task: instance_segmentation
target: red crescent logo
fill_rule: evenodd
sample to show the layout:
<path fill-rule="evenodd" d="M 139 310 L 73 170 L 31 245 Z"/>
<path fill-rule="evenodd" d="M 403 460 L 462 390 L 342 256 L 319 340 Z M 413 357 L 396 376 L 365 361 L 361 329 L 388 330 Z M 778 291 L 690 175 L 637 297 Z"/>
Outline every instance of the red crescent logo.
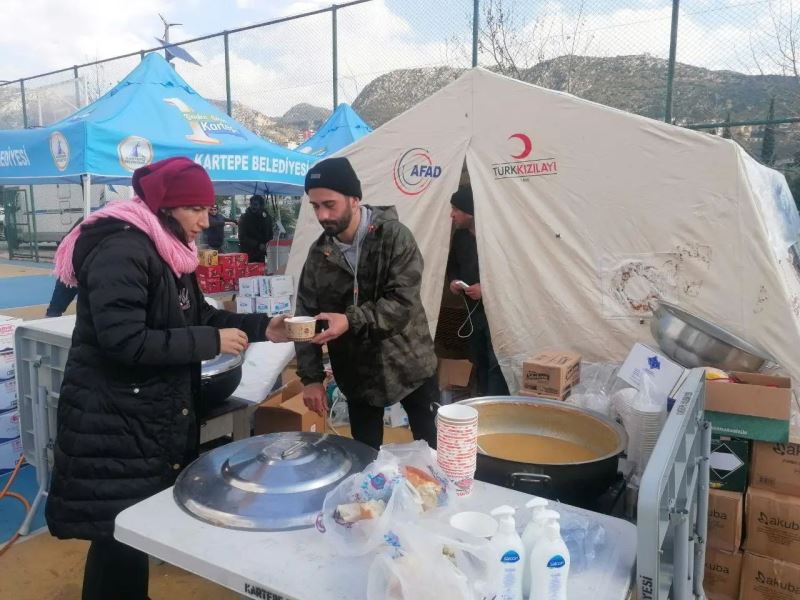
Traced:
<path fill-rule="evenodd" d="M 530 138 L 528 135 L 521 133 L 513 133 L 508 139 L 510 140 L 514 138 L 518 139 L 523 143 L 523 147 L 522 151 L 518 154 L 511 154 L 512 158 L 519 160 L 524 159 L 528 157 L 532 150 L 532 143 Z"/>

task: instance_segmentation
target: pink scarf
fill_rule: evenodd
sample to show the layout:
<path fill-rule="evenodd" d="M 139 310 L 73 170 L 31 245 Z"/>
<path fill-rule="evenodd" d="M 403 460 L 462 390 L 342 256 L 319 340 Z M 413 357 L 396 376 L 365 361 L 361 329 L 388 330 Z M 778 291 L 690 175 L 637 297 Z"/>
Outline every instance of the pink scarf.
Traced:
<path fill-rule="evenodd" d="M 177 276 L 194 272 L 199 264 L 194 241 L 187 246 L 169 232 L 165 230 L 157 218 L 137 196 L 131 200 L 123 200 L 111 201 L 101 209 L 95 212 L 83 221 L 82 225 L 90 224 L 105 218 L 115 218 L 126 222 L 145 233 L 153 242 L 159 255 Z M 72 287 L 78 286 L 72 259 L 76 243 L 81 231 L 81 227 L 76 227 L 64 237 L 56 251 L 54 273 L 65 284 Z"/>

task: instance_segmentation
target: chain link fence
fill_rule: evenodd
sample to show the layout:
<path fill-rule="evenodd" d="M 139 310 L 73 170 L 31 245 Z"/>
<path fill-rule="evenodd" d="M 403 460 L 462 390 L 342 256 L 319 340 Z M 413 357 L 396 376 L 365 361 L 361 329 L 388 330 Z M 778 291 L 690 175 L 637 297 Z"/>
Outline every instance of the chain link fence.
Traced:
<path fill-rule="evenodd" d="M 444 86 L 474 64 L 541 86 L 566 92 L 633 113 L 734 138 L 755 157 L 784 171 L 792 184 L 800 181 L 800 127 L 797 116 L 800 78 L 800 0 L 437 0 L 359 0 L 177 44 L 200 64 L 174 59 L 176 71 L 201 94 L 258 134 L 278 144 L 294 147 L 319 127 L 338 103 L 348 102 L 375 128 Z M 56 122 L 107 92 L 138 64 L 148 50 L 0 84 L 0 128 L 40 127 Z M 64 207 L 66 193 L 30 192 L 26 209 L 33 221 L 51 195 Z M 72 223 L 68 218 L 61 228 L 66 231 Z"/>

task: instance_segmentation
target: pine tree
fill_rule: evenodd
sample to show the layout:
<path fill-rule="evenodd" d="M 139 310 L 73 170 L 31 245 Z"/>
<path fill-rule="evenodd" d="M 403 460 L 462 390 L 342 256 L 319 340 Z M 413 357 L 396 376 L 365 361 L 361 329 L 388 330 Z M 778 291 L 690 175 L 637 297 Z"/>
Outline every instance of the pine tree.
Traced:
<path fill-rule="evenodd" d="M 722 137 L 726 139 L 732 139 L 732 134 L 730 129 L 730 125 L 731 119 L 730 111 L 727 111 L 726 119 L 725 121 L 726 125 L 723 129 Z"/>

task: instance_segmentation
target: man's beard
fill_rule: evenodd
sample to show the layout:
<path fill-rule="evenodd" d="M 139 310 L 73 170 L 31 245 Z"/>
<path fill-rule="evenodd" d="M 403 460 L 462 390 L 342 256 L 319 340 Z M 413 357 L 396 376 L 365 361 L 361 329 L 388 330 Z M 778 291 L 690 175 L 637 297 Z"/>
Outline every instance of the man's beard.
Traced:
<path fill-rule="evenodd" d="M 348 228 L 353 217 L 353 213 L 352 208 L 348 206 L 346 211 L 340 219 L 334 221 L 330 220 L 319 222 L 323 228 L 326 235 L 331 236 L 337 236 Z"/>

